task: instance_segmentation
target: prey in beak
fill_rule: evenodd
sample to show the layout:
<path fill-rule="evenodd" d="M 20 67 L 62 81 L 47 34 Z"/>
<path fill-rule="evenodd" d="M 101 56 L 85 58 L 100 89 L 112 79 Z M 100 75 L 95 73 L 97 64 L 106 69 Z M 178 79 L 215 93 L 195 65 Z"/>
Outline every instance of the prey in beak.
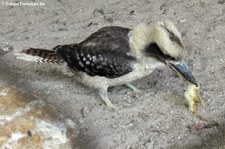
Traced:
<path fill-rule="evenodd" d="M 178 61 L 170 60 L 166 60 L 166 62 L 170 67 L 171 68 L 183 77 L 184 79 L 193 84 L 197 87 L 198 87 L 198 85 L 188 66 L 184 61 Z"/>

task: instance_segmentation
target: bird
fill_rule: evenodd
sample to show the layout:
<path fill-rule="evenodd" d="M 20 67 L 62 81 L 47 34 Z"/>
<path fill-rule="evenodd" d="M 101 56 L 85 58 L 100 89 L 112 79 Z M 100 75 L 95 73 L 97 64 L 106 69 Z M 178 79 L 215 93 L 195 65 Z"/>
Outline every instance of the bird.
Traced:
<path fill-rule="evenodd" d="M 28 61 L 32 61 L 38 63 L 53 63 L 61 65 L 68 73 L 68 75 L 72 75 L 76 73 L 78 80 L 87 86 L 98 89 L 100 97 L 108 107 L 116 109 L 118 108 L 108 99 L 108 88 L 114 86 L 125 85 L 135 91 L 139 90 L 130 83 L 136 80 L 138 80 L 152 73 L 156 69 L 162 69 L 167 66 L 179 74 L 186 80 L 198 87 L 198 85 L 188 66 L 185 62 L 183 53 L 184 49 L 183 41 L 180 33 L 172 20 L 167 19 L 159 22 L 149 23 L 141 23 L 131 28 L 116 26 L 108 26 L 101 28 L 79 43 L 75 43 L 63 45 L 58 45 L 51 50 L 36 48 L 31 48 L 15 53 L 16 58 Z"/>

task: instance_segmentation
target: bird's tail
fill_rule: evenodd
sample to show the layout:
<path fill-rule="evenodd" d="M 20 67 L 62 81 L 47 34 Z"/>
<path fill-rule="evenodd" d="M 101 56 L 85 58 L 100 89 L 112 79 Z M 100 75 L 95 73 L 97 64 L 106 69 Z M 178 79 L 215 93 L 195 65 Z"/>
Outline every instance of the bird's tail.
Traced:
<path fill-rule="evenodd" d="M 62 64 L 64 62 L 62 58 L 54 51 L 47 50 L 43 49 L 37 49 L 31 48 L 23 51 L 19 53 L 15 53 L 13 54 L 17 57 L 16 58 L 28 61 L 30 61 L 38 63 L 51 63 Z"/>

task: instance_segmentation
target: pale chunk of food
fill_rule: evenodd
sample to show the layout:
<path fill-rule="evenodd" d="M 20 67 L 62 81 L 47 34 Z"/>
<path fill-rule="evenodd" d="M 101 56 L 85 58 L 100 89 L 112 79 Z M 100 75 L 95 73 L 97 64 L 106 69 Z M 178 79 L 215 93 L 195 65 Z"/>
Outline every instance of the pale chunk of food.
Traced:
<path fill-rule="evenodd" d="M 186 91 L 184 95 L 188 102 L 189 108 L 190 111 L 193 112 L 197 112 L 199 104 L 202 103 L 202 99 L 200 93 L 200 87 L 196 87 L 194 84 L 192 84 L 188 86 Z"/>

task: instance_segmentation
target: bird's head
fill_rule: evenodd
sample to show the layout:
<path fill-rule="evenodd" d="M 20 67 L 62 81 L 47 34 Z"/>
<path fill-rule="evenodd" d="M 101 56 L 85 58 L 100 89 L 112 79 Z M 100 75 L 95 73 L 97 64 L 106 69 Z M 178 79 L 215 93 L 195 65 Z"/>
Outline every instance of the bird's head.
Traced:
<path fill-rule="evenodd" d="M 159 22 L 149 27 L 149 25 L 142 25 L 138 26 L 133 30 L 133 34 L 137 34 L 131 39 L 132 45 L 131 43 L 133 49 L 143 49 L 141 50 L 133 50 L 137 58 L 145 56 L 157 59 L 158 61 L 163 63 L 167 65 L 172 69 L 177 72 L 182 76 L 188 81 L 197 86 L 199 86 L 198 85 L 188 66 L 185 62 L 183 58 L 183 50 L 184 48 L 182 38 L 180 33 L 177 29 L 172 21 L 168 20 L 161 22 Z"/>
<path fill-rule="evenodd" d="M 185 62 L 183 58 L 183 52 L 184 48 L 182 38 L 180 33 L 177 29 L 173 22 L 169 20 L 165 20 L 167 21 L 156 23 L 153 27 L 152 34 L 154 35 L 153 38 L 154 43 L 160 48 L 156 49 L 159 50 L 158 53 L 158 59 L 163 62 L 167 64 L 171 69 L 177 72 L 186 79 L 186 80 L 195 85 L 198 86 L 198 85 L 188 66 Z M 150 47 L 152 46 L 150 43 Z M 147 49 L 150 50 L 152 49 Z"/>

